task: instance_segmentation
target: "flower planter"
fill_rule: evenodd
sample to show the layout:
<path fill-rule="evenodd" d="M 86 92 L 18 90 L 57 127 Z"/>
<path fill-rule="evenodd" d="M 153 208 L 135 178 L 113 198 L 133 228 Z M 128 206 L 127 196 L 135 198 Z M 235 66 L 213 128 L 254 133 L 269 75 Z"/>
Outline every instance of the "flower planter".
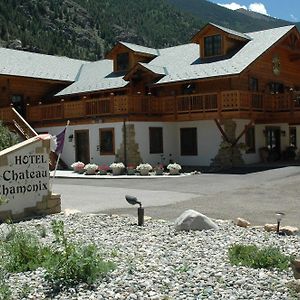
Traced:
<path fill-rule="evenodd" d="M 91 170 L 86 170 L 85 173 L 87 175 L 95 175 L 96 174 L 96 170 L 95 170 L 89 169 Z"/>
<path fill-rule="evenodd" d="M 121 173 L 122 169 L 120 168 L 112 168 L 112 173 L 114 176 L 122 174 Z"/>
<path fill-rule="evenodd" d="M 148 176 L 149 174 L 149 170 L 147 169 L 142 169 L 139 171 L 141 176 Z"/>
<path fill-rule="evenodd" d="M 85 172 L 84 168 L 79 167 L 75 167 L 74 166 L 73 171 L 77 173 L 82 174 Z"/>
<path fill-rule="evenodd" d="M 178 175 L 181 173 L 179 171 L 181 170 L 175 169 L 170 169 L 169 172 L 170 175 Z"/>

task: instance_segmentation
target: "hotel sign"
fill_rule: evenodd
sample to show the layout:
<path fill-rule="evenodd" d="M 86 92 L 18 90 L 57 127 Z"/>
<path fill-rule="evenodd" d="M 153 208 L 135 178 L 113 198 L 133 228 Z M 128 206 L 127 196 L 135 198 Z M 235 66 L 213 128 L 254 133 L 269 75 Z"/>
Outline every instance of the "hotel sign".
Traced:
<path fill-rule="evenodd" d="M 0 206 L 0 212 L 2 211 L 10 212 L 11 215 L 19 214 L 21 216 L 26 215 L 25 210 L 34 212 L 38 205 L 38 203 L 42 203 L 45 199 L 49 198 L 50 193 L 49 188 L 49 163 L 50 139 L 40 139 L 38 136 L 33 138 L 0 152 L 0 198 L 2 203 L 6 202 Z"/>

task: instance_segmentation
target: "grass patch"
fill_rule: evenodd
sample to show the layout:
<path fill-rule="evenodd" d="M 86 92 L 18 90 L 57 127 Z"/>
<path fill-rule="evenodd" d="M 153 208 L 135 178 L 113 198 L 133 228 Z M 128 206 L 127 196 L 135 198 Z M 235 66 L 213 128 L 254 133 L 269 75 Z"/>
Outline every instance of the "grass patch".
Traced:
<path fill-rule="evenodd" d="M 262 268 L 269 269 L 276 268 L 280 270 L 285 270 L 289 267 L 290 263 L 290 257 L 282 254 L 279 249 L 272 247 L 267 247 L 262 249 L 258 249 L 258 247 L 254 245 L 243 245 L 235 244 L 230 247 L 228 253 L 230 261 L 232 265 L 244 266 L 254 268 Z"/>

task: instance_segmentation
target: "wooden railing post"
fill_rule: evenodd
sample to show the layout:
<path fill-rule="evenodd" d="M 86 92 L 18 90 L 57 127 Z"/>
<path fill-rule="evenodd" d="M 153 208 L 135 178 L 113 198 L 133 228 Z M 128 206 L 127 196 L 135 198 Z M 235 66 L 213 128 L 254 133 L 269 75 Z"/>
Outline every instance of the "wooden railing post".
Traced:
<path fill-rule="evenodd" d="M 178 110 L 177 97 L 178 96 L 174 95 L 174 116 L 176 120 L 178 117 Z"/>

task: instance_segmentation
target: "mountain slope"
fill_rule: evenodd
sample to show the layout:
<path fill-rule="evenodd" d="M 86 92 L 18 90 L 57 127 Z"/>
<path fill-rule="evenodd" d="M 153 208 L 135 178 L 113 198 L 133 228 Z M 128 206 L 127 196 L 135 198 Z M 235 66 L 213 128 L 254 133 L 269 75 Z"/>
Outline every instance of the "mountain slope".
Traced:
<path fill-rule="evenodd" d="M 244 12 L 234 11 L 220 6 L 211 2 L 204 0 L 168 0 L 169 3 L 175 7 L 183 11 L 190 13 L 196 17 L 200 19 L 219 24 L 229 28 L 244 32 L 248 32 L 253 31 L 266 29 L 283 26 L 291 24 L 290 22 L 282 20 L 269 17 L 261 18 L 254 17 L 253 15 Z"/>
<path fill-rule="evenodd" d="M 164 0 L 129 0 L 123 1 L 113 0 L 14 0 L 1 0 L 0 5 L 0 43 L 5 46 L 33 51 L 86 59 L 98 59 L 119 40 L 123 40 L 154 47 L 163 47 L 187 42 L 192 35 L 203 25 L 202 21 L 168 6 Z"/>
<path fill-rule="evenodd" d="M 232 11 L 205 0 L 128 0 L 124 1 L 116 0 L 0 0 L 0 46 L 71 57 L 90 60 L 95 60 L 104 57 L 105 53 L 119 40 L 135 43 L 151 47 L 161 48 L 189 42 L 191 37 L 207 22 L 213 22 L 240 31 L 253 31 L 290 24 L 285 21 L 267 17 L 258 19 L 240 12 Z"/>

